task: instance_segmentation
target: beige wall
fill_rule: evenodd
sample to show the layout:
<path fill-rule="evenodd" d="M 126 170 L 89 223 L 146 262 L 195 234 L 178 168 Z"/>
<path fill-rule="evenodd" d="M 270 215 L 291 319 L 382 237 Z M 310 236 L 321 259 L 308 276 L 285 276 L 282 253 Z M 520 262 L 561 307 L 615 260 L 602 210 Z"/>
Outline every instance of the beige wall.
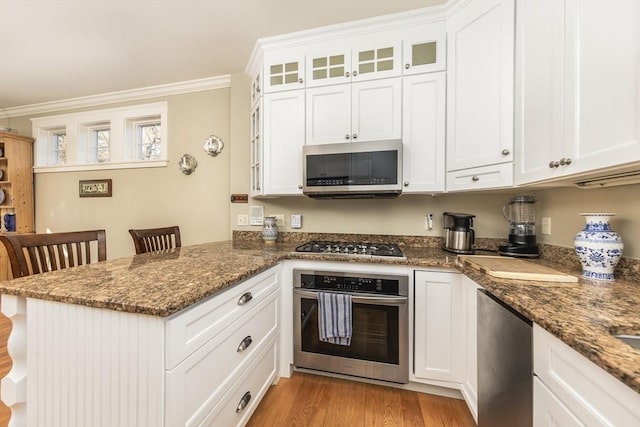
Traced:
<path fill-rule="evenodd" d="M 180 226 L 183 245 L 229 239 L 229 214 L 228 199 L 230 160 L 230 89 L 226 88 L 141 101 L 141 103 L 167 100 L 168 104 L 168 138 L 170 163 L 168 167 L 154 168 L 81 172 L 39 173 L 35 175 L 36 232 L 54 232 L 101 228 L 106 229 L 108 258 L 114 258 L 134 253 L 133 243 L 128 233 L 128 228 L 144 228 L 174 225 Z M 78 198 L 78 180 L 111 178 L 113 182 L 113 198 Z M 212 133 L 222 138 L 226 145 L 222 153 L 214 158 L 206 155 L 202 148 L 205 139 Z M 178 159 L 185 152 L 197 157 L 198 165 L 196 171 L 188 176 L 181 173 L 177 166 Z M 28 118 L 11 118 L 11 127 L 27 135 L 31 135 L 31 124 Z"/>

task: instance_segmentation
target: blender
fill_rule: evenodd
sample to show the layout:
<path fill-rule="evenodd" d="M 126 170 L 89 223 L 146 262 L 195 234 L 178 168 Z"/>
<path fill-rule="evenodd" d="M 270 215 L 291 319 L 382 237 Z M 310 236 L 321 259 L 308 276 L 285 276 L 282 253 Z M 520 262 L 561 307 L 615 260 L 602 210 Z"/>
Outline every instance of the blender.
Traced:
<path fill-rule="evenodd" d="M 499 246 L 498 251 L 501 255 L 520 257 L 527 257 L 534 258 L 540 256 L 536 239 L 535 220 L 535 197 L 530 195 L 514 196 L 507 205 L 503 206 L 502 212 L 504 217 L 509 223 L 509 244 Z"/>

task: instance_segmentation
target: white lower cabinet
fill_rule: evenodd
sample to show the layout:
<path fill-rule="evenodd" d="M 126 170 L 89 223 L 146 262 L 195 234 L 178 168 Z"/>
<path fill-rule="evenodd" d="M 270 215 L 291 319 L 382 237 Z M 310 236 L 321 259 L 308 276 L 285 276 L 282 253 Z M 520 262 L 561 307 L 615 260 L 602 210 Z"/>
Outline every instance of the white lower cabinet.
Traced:
<path fill-rule="evenodd" d="M 462 277 L 460 273 L 445 271 L 415 271 L 414 290 L 414 370 L 415 380 L 419 382 L 428 382 L 432 381 L 458 383 L 450 385 L 457 389 L 462 379 L 463 368 L 464 332 L 464 323 L 462 305 Z"/>
<path fill-rule="evenodd" d="M 534 383 L 534 426 L 539 427 L 554 425 L 569 426 L 575 425 L 594 426 L 640 426 L 640 395 L 627 386 L 539 326 L 534 324 L 534 372 L 536 376 Z"/>
<path fill-rule="evenodd" d="M 465 321 L 464 335 L 465 339 L 464 362 L 464 373 L 461 386 L 461 391 L 470 411 L 477 423 L 478 403 L 478 377 L 477 354 L 477 300 L 478 290 L 482 288 L 472 280 L 462 274 L 462 305 L 464 313 Z"/>

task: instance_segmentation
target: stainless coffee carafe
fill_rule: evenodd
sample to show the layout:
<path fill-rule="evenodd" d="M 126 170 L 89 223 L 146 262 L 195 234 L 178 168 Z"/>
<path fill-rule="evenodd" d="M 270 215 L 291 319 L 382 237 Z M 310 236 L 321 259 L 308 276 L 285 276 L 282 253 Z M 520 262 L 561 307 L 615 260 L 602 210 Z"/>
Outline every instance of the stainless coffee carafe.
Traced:
<path fill-rule="evenodd" d="M 444 244 L 443 249 L 447 251 L 462 254 L 470 254 L 474 253 L 473 246 L 475 242 L 475 234 L 472 228 L 474 215 L 464 213 L 460 213 L 444 212 Z"/>

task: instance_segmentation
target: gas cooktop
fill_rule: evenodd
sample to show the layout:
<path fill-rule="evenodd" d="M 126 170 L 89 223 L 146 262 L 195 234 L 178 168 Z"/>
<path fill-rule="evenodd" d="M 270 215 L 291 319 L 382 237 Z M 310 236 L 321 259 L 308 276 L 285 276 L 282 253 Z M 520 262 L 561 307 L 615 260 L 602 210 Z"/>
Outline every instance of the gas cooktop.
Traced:
<path fill-rule="evenodd" d="M 397 244 L 389 243 L 361 242 L 316 241 L 311 241 L 301 245 L 296 248 L 296 252 L 302 253 L 325 254 L 331 254 L 366 257 L 390 257 L 396 259 L 406 259 L 401 249 Z"/>

